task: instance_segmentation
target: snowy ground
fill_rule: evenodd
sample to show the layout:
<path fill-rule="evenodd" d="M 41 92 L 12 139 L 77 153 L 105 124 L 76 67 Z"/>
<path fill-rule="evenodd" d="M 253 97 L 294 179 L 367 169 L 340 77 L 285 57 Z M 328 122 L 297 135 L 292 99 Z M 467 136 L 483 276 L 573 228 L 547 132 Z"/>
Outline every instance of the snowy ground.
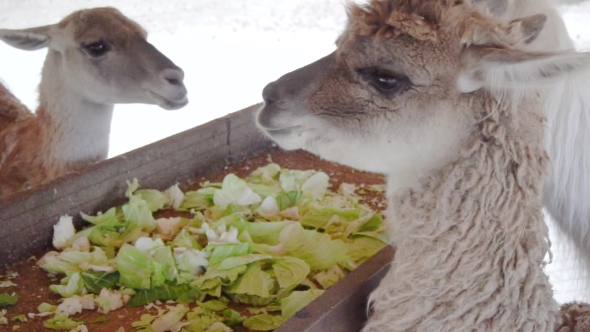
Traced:
<path fill-rule="evenodd" d="M 150 33 L 149 40 L 185 71 L 190 103 L 182 110 L 167 112 L 155 106 L 137 105 L 121 105 L 116 107 L 111 134 L 110 157 L 115 156 L 167 137 L 261 101 L 261 91 L 266 84 L 284 74 L 331 52 L 346 18 L 342 0 L 138 0 L 0 0 L 0 28 L 23 28 L 54 23 L 71 12 L 80 8 L 110 5 L 115 6 L 128 16 L 142 24 Z M 36 88 L 45 51 L 26 52 L 13 49 L 0 42 L 0 77 L 29 108 L 35 109 L 37 105 Z M 590 294 L 582 294 L 573 274 L 574 263 L 566 257 L 563 243 L 556 240 L 554 228 L 552 231 L 554 258 L 547 270 L 554 285 L 558 301 L 582 300 L 590 302 Z M 568 30 L 581 49 L 590 48 L 590 36 L 587 22 L 590 18 L 590 1 L 562 7 Z"/>

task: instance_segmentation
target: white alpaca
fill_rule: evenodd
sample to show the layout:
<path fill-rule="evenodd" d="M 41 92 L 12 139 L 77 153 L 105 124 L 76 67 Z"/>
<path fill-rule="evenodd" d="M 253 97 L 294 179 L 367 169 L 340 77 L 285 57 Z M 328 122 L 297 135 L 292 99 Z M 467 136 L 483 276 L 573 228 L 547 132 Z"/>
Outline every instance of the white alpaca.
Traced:
<path fill-rule="evenodd" d="M 146 32 L 136 23 L 130 20 L 114 8 L 96 8 L 74 12 L 57 24 L 22 30 L 10 30 L 0 29 L 0 39 L 12 46 L 25 50 L 35 50 L 47 47 L 48 51 L 42 72 L 39 107 L 34 116 L 0 83 L 0 198 L 44 182 L 71 171 L 77 171 L 107 157 L 110 127 L 114 104 L 121 103 L 136 103 L 155 104 L 165 109 L 179 109 L 187 104 L 187 91 L 183 83 L 184 72 L 154 47 L 146 41 Z"/>
<path fill-rule="evenodd" d="M 581 271 L 586 290 L 590 290 L 590 141 L 590 92 L 590 70 L 580 69 L 579 71 L 562 76 L 550 85 L 540 88 L 543 98 L 544 113 L 547 119 L 546 147 L 551 160 L 548 179 L 544 188 L 544 205 L 548 213 L 557 224 L 564 235 L 572 241 L 578 262 L 585 268 Z M 477 4 L 497 17 L 507 22 L 517 18 L 541 13 L 547 17 L 545 28 L 534 41 L 522 47 L 527 51 L 550 52 L 561 50 L 575 50 L 575 45 L 569 34 L 553 0 L 476 0 Z"/>
<path fill-rule="evenodd" d="M 391 269 L 370 298 L 373 311 L 364 331 L 553 331 L 562 320 L 547 277 L 543 272 L 544 258 L 549 249 L 548 232 L 542 213 L 542 197 L 549 161 L 544 142 L 546 128 L 539 88 L 556 82 L 565 75 L 590 68 L 590 54 L 570 52 L 541 53 L 522 50 L 538 37 L 547 21 L 544 15 L 527 16 L 507 23 L 483 13 L 471 3 L 452 0 L 371 0 L 367 6 L 350 5 L 348 26 L 338 40 L 335 52 L 268 85 L 263 92 L 265 104 L 256 117 L 259 128 L 284 149 L 305 149 L 326 159 L 369 171 L 388 174 L 388 217 L 396 253 Z"/>

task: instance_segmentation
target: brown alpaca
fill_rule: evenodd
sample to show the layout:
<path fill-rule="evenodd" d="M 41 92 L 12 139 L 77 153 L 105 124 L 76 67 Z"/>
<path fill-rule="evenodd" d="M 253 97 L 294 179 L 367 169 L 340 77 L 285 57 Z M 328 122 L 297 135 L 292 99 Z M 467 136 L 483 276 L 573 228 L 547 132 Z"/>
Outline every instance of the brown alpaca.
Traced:
<path fill-rule="evenodd" d="M 543 260 L 549 249 L 548 232 L 542 213 L 542 194 L 549 161 L 544 144 L 545 120 L 538 94 L 539 88 L 575 71 L 590 68 L 590 55 L 583 53 L 536 53 L 524 51 L 524 46 L 536 39 L 546 23 L 545 15 L 534 15 L 504 23 L 481 12 L 471 1 L 449 0 L 371 0 L 367 6 L 350 5 L 348 26 L 338 40 L 335 52 L 268 85 L 263 92 L 265 104 L 256 117 L 260 129 L 284 149 L 305 149 L 326 159 L 388 176 L 388 219 L 396 255 L 390 270 L 370 298 L 373 313 L 363 331 L 554 331 L 563 321 L 543 267 Z"/>
<path fill-rule="evenodd" d="M 146 41 L 146 32 L 136 23 L 128 19 L 116 9 L 108 7 L 76 11 L 54 25 L 21 30 L 0 30 L 0 39 L 14 47 L 26 50 L 35 50 L 47 47 L 48 51 L 43 68 L 41 82 L 39 88 L 40 104 L 34 116 L 0 83 L 0 198 L 40 184 L 69 172 L 79 170 L 107 158 L 110 127 L 114 103 L 134 103 L 155 104 L 165 109 L 179 109 L 187 104 L 187 91 L 183 84 L 184 72 L 154 47 Z"/>

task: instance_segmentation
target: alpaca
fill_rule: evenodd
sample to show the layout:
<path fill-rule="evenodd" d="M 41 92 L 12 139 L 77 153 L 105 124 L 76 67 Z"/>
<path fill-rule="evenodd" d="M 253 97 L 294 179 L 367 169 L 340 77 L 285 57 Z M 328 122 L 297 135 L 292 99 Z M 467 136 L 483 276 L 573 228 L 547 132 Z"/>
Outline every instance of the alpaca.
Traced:
<path fill-rule="evenodd" d="M 388 222 L 396 255 L 390 269 L 369 299 L 373 312 L 363 331 L 552 331 L 563 322 L 549 282 L 543 270 L 545 256 L 549 250 L 548 231 L 542 212 L 543 187 L 549 165 L 544 139 L 546 130 L 542 101 L 538 96 L 538 89 L 576 71 L 587 70 L 590 65 L 590 54 L 571 52 L 531 52 L 523 49 L 537 38 L 547 22 L 546 15 L 538 14 L 504 22 L 483 12 L 471 0 L 370 0 L 366 6 L 349 5 L 349 23 L 337 43 L 336 51 L 267 85 L 263 91 L 264 106 L 256 114 L 257 127 L 285 150 L 304 149 L 325 159 L 360 169 L 387 175 Z"/>
<path fill-rule="evenodd" d="M 582 268 L 579 272 L 584 282 L 585 290 L 590 291 L 590 202 L 588 198 L 590 194 L 590 159 L 588 146 L 590 140 L 590 96 L 586 91 L 590 83 L 590 70 L 581 70 L 580 72 L 570 73 L 561 77 L 552 84 L 540 89 L 543 99 L 542 103 L 547 120 L 546 147 L 550 157 L 549 177 L 545 184 L 543 199 L 546 210 L 551 217 L 555 221 L 561 232 L 558 236 L 565 236 L 573 246 L 574 254 Z M 553 0 L 477 0 L 479 7 L 507 22 L 516 18 L 542 13 L 548 18 L 545 27 L 536 40 L 522 47 L 527 51 L 550 52 L 558 50 L 575 50 L 575 45 L 569 34 Z"/>
<path fill-rule="evenodd" d="M 135 22 L 130 20 L 115 8 L 107 7 L 75 11 L 57 24 L 22 30 L 0 30 L 0 39 L 14 47 L 25 50 L 35 50 L 47 47 L 48 51 L 43 67 L 39 89 L 40 101 L 35 115 L 30 112 L 0 82 L 0 198 L 40 184 L 69 172 L 77 171 L 107 158 L 110 127 L 114 104 L 121 103 L 135 103 L 154 104 L 168 110 L 178 109 L 188 104 L 187 91 L 183 83 L 184 72 L 147 41 L 145 30 Z"/>

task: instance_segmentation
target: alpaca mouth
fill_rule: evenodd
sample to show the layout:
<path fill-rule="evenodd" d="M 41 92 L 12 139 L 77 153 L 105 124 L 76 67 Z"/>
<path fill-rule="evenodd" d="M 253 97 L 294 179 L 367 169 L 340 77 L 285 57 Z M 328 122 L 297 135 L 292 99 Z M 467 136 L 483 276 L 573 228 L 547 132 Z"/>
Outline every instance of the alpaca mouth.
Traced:
<path fill-rule="evenodd" d="M 298 126 L 293 126 L 276 129 L 266 128 L 263 129 L 270 135 L 273 136 L 281 136 L 290 134 L 299 129 L 303 126 L 299 125 L 296 125 Z"/>
<path fill-rule="evenodd" d="M 185 93 L 181 99 L 177 100 L 171 100 L 151 91 L 147 91 L 148 95 L 153 99 L 154 99 L 157 105 L 166 110 L 177 110 L 187 105 L 188 103 L 188 99 Z"/>

